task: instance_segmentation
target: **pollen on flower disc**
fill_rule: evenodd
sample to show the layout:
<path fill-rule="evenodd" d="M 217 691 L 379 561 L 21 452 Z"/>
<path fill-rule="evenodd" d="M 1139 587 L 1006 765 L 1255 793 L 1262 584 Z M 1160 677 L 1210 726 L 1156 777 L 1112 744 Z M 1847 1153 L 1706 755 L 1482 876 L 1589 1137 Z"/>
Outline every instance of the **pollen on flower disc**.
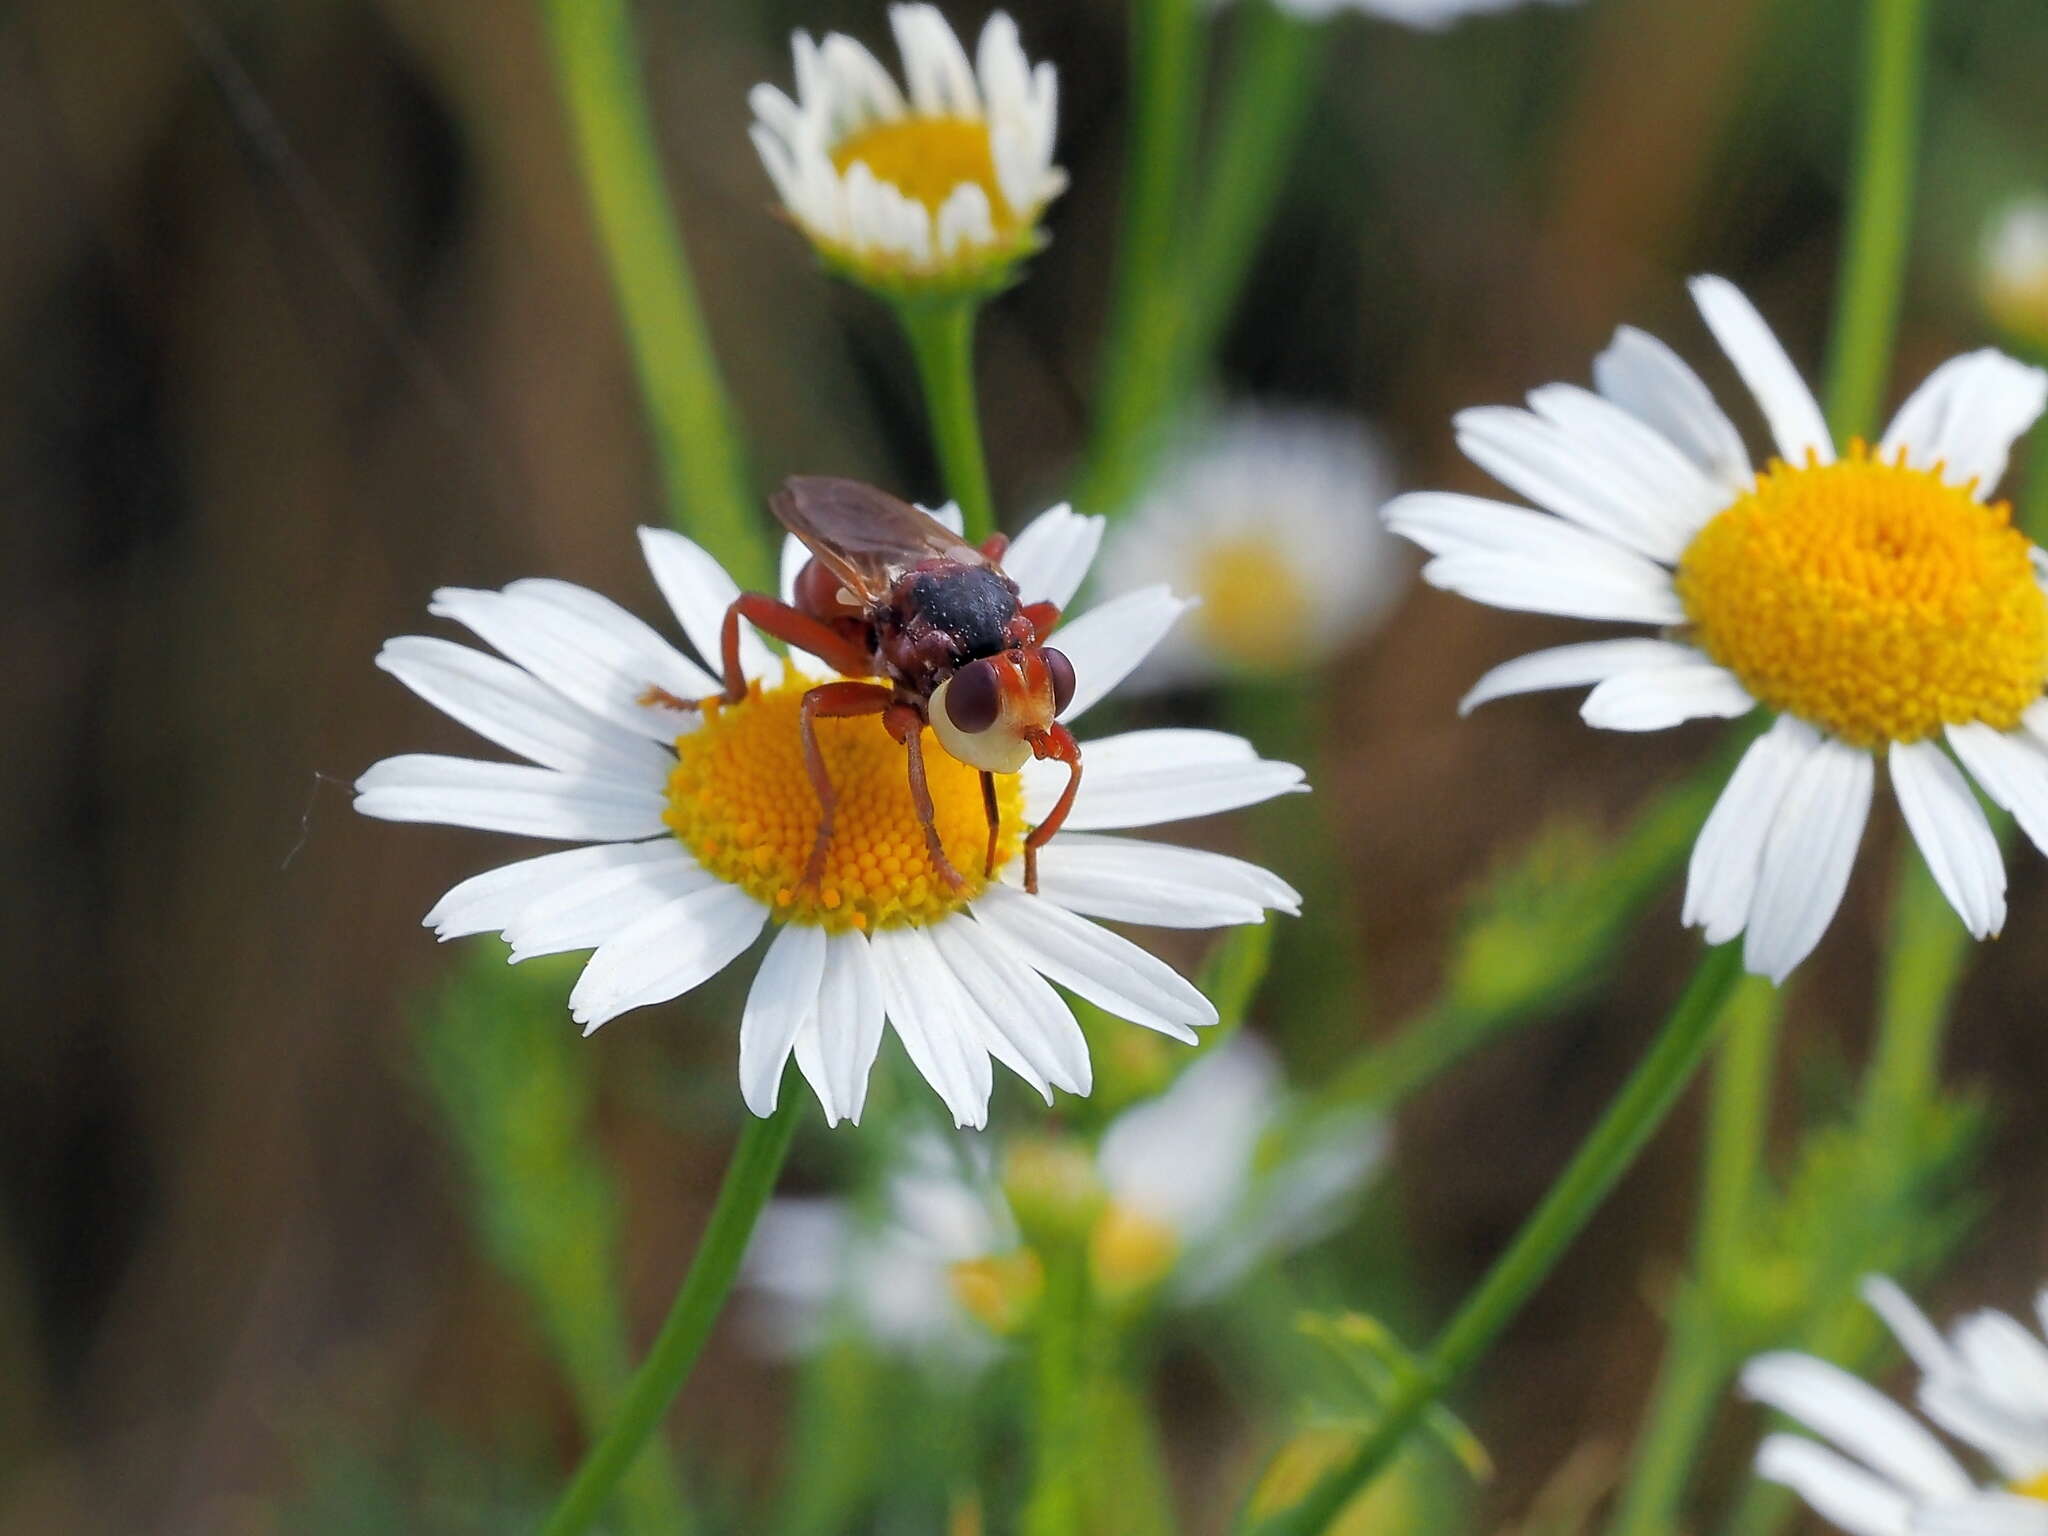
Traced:
<path fill-rule="evenodd" d="M 1878 460 L 1860 442 L 1837 464 L 1796 467 L 1777 461 L 1743 495 L 1704 526 L 1680 560 L 1674 584 L 1690 621 L 1691 638 L 1764 703 L 1862 748 L 1923 740 L 1951 725 L 1976 721 L 2009 731 L 2048 682 L 2048 601 L 2034 572 L 2029 541 L 2011 526 L 2009 506 L 1981 504 L 1931 471 Z"/>
<path fill-rule="evenodd" d="M 947 754 L 927 733 L 923 753 L 937 829 L 950 860 L 967 883 L 956 895 L 935 874 L 909 791 L 905 748 L 891 737 L 876 716 L 817 720 L 818 743 L 837 798 L 835 824 L 822 877 L 813 889 L 801 887 L 822 812 L 803 758 L 799 705 L 812 682 L 792 672 L 776 686 L 755 682 L 742 702 L 707 701 L 701 726 L 677 740 L 678 762 L 669 779 L 664 820 L 706 870 L 764 902 L 779 921 L 813 924 L 834 931 L 928 924 L 960 908 L 983 889 L 987 826 L 978 773 Z M 1022 792 L 1016 775 L 995 776 L 1001 825 L 995 865 L 998 873 L 1022 848 Z"/>
<path fill-rule="evenodd" d="M 977 184 L 986 195 L 998 238 L 1015 234 L 1016 218 L 1001 190 L 996 173 L 987 122 L 975 117 L 910 117 L 873 124 L 838 143 L 830 154 L 835 168 L 843 174 L 856 163 L 864 163 L 877 180 L 891 185 L 936 216 L 952 193 L 963 184 Z"/>

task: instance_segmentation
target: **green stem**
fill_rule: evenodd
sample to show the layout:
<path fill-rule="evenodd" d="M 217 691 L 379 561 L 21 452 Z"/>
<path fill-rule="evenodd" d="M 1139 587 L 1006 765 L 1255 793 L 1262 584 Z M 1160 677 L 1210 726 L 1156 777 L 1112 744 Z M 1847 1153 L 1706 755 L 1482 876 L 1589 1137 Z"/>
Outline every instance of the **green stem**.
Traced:
<path fill-rule="evenodd" d="M 1372 1432 L 1342 1466 L 1323 1478 L 1299 1505 L 1259 1527 L 1258 1536 L 1309 1536 L 1327 1530 L 1350 1502 L 1392 1458 L 1425 1414 L 1486 1352 L 1607 1196 L 1678 1099 L 1711 1045 L 1723 1006 L 1740 975 L 1740 946 L 1730 944 L 1707 951 L 1650 1050 L 1564 1172 L 1500 1258 L 1439 1335 L 1426 1357 L 1398 1380 Z"/>
<path fill-rule="evenodd" d="M 1926 0 L 1869 0 L 1862 69 L 1863 91 L 1849 195 L 1850 211 L 1827 376 L 1829 426 L 1838 440 L 1871 432 L 1877 420 L 1895 336 L 1909 236 L 1921 84 Z"/>
<path fill-rule="evenodd" d="M 773 578 L 774 566 L 753 501 L 741 438 L 714 356 L 675 213 L 667 198 L 627 0 L 542 0 L 542 10 L 573 135 L 659 453 L 670 520 L 716 555 L 743 587 L 759 587 Z"/>
<path fill-rule="evenodd" d="M 600 1441 L 593 1446 L 542 1531 L 542 1536 L 572 1536 L 586 1530 L 602 1513 L 622 1475 L 684 1385 L 730 1289 L 755 1224 L 771 1194 L 793 1134 L 803 1096 L 785 1083 L 777 1109 L 766 1119 L 747 1119 L 689 1270 L 650 1351 L 632 1381 L 616 1419 Z"/>
<path fill-rule="evenodd" d="M 1102 357 L 1102 379 L 1090 465 L 1079 500 L 1085 509 L 1115 513 L 1131 497 L 1146 442 L 1157 433 L 1161 390 L 1173 359 L 1174 338 L 1181 320 L 1182 285 L 1174 260 L 1177 217 L 1195 137 L 1203 37 L 1197 0 L 1133 0 L 1131 36 L 1131 122 L 1123 222 Z"/>
<path fill-rule="evenodd" d="M 1269 0 L 1251 0 L 1240 9 L 1238 56 L 1214 140 L 1214 156 L 1202 175 L 1204 190 L 1190 244 L 1189 275 L 1183 318 L 1165 386 L 1168 392 L 1183 392 L 1209 360 L 1231 315 L 1285 182 L 1287 166 L 1313 96 L 1324 28 Z"/>
<path fill-rule="evenodd" d="M 961 507 L 968 541 L 978 544 L 995 531 L 997 525 L 980 429 L 973 366 L 973 341 L 978 299 L 970 298 L 906 301 L 896 306 L 914 355 L 945 491 Z"/>
<path fill-rule="evenodd" d="M 1776 992 L 1753 979 L 1741 988 L 1730 1005 L 1728 1032 L 1713 1079 L 1694 1277 L 1676 1301 L 1666 1356 L 1627 1486 L 1608 1536 L 1658 1536 L 1681 1527 L 1676 1512 L 1697 1454 L 1729 1378 L 1744 1352 L 1743 1341 L 1731 1336 L 1722 1301 L 1738 1275 L 1748 1221 L 1753 1210 L 1762 1143 L 1766 1128 L 1779 1006 Z"/>
<path fill-rule="evenodd" d="M 1086 1249 L 1077 1240 L 1041 1250 L 1048 1273 L 1035 1324 L 1034 1440 L 1036 1461 L 1033 1484 L 1022 1527 L 1025 1536 L 1080 1536 L 1086 1529 L 1087 1485 L 1083 1472 L 1089 1448 L 1083 1402 L 1087 1389 L 1084 1362 L 1085 1335 L 1090 1298 Z"/>

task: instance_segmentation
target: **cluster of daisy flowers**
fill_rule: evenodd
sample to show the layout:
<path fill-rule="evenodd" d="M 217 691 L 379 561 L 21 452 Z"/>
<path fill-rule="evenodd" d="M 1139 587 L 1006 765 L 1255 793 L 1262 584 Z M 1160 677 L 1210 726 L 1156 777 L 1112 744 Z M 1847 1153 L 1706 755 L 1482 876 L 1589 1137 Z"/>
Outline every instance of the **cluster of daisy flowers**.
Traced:
<path fill-rule="evenodd" d="M 1792 1488 L 1821 1515 L 1851 1536 L 2048 1536 L 2048 1344 L 2011 1315 L 1987 1309 L 1966 1317 L 1945 1338 L 1895 1284 L 1873 1277 L 1863 1292 L 1920 1372 L 1917 1400 L 1927 1420 L 1979 1457 L 1996 1475 L 1986 1483 L 1971 1474 L 1932 1429 L 1871 1386 L 1829 1362 L 1789 1351 L 1762 1356 L 1750 1362 L 1741 1379 L 1749 1395 L 1814 1431 L 1826 1442 L 1785 1432 L 1766 1437 L 1756 1458 L 1760 1475 Z M 2041 1325 L 2048 1329 L 2048 1290 L 2035 1299 Z"/>
<path fill-rule="evenodd" d="M 2042 553 L 2012 523 L 2008 505 L 1992 500 L 2012 446 L 2048 403 L 2048 375 L 1987 348 L 1944 363 L 1905 401 L 1878 444 L 1836 445 L 1813 396 L 1757 309 L 1729 282 L 1705 276 L 1692 284 L 1700 311 L 1768 422 L 1776 453 L 1760 472 L 1698 374 L 1655 337 L 1624 327 L 1594 364 L 1594 389 L 1555 383 L 1531 392 L 1527 408 L 1474 408 L 1457 417 L 1459 444 L 1474 462 L 1542 510 L 1442 492 L 1401 495 L 1384 509 L 1388 524 L 1429 551 L 1425 581 L 1502 608 L 1656 628 L 1655 636 L 1581 642 L 1521 656 L 1482 676 L 1461 707 L 1533 691 L 1593 685 L 1580 713 L 1594 727 L 1639 732 L 1766 709 L 1775 719 L 1745 754 L 1697 840 L 1688 876 L 1683 918 L 1716 944 L 1742 936 L 1748 969 L 1781 981 L 1817 944 L 1842 900 L 1883 760 L 1900 809 L 1939 887 L 1976 938 L 1998 934 L 2005 918 L 2005 873 L 1998 843 L 1970 785 L 2013 814 L 2030 840 L 2048 849 L 2048 607 Z"/>
<path fill-rule="evenodd" d="M 1331 1111 L 1302 1129 L 1291 1124 L 1296 1107 L 1269 1049 L 1240 1033 L 1195 1060 L 1161 1096 L 1118 1115 L 1093 1151 L 1031 1143 L 1018 1151 L 1035 1166 L 998 1171 L 982 1142 L 909 1135 L 897 1145 L 877 1220 L 838 1198 L 784 1198 L 771 1204 L 757 1227 L 743 1274 L 759 1299 L 761 1333 L 777 1353 L 803 1354 L 818 1346 L 836 1320 L 850 1321 L 871 1345 L 956 1371 L 992 1360 L 998 1339 L 1029 1326 L 1045 1274 L 1011 1199 L 1058 1202 L 1084 1227 L 1094 1294 L 1124 1304 L 1157 1296 L 1173 1306 L 1193 1306 L 1222 1295 L 1262 1263 L 1305 1247 L 1341 1225 L 1384 1157 L 1386 1133 L 1379 1121 L 1354 1111 Z"/>
<path fill-rule="evenodd" d="M 1061 764 L 1037 762 L 995 780 L 1004 829 L 992 878 L 983 878 L 984 807 L 976 772 L 939 751 L 926 761 L 936 828 L 968 887 L 957 893 L 936 879 L 904 773 L 904 751 L 875 717 L 819 721 L 820 743 L 841 801 L 823 880 L 802 879 L 821 815 L 801 749 L 800 701 L 830 670 L 799 651 L 780 657 L 742 623 L 739 652 L 748 694 L 724 705 L 710 671 L 737 585 L 707 552 L 679 534 L 647 528 L 640 539 L 652 576 L 704 665 L 606 597 L 567 582 L 523 579 L 500 591 L 440 590 L 429 611 L 465 627 L 499 656 L 434 637 L 392 639 L 377 662 L 420 696 L 526 764 L 413 754 L 379 761 L 357 781 L 357 810 L 374 817 L 462 826 L 578 845 L 494 868 L 452 888 L 425 918 L 442 939 L 499 931 L 518 959 L 593 949 L 568 1002 L 587 1032 L 626 1011 L 678 998 L 730 964 L 773 928 L 740 1021 L 740 1082 L 748 1107 L 769 1114 L 792 1055 L 832 1122 L 859 1119 L 886 1022 L 961 1126 L 985 1124 L 995 1059 L 1043 1094 L 1089 1092 L 1091 1072 L 1083 1033 L 1055 983 L 1114 1015 L 1189 1042 L 1218 1015 L 1198 990 L 1149 951 L 1092 919 L 1194 929 L 1263 921 L 1267 910 L 1295 911 L 1298 895 L 1279 877 L 1234 857 L 1113 834 L 1246 806 L 1304 788 L 1299 768 L 1261 759 L 1244 739 L 1210 730 L 1141 730 L 1085 743 L 1086 775 L 1065 830 L 1042 850 L 1036 896 L 1018 888 L 1020 827 L 1043 818 L 1067 781 Z M 1186 603 L 1156 585 L 1111 598 L 1057 631 L 1078 680 L 1063 717 L 1078 718 L 1139 664 L 1183 613 Z M 1004 566 L 1027 600 L 1066 605 L 1081 585 L 1102 536 L 1102 522 L 1058 506 L 1032 522 L 1009 547 Z M 788 598 L 806 554 L 791 538 L 782 560 Z M 702 710 L 669 708 L 661 699 L 706 700 Z"/>

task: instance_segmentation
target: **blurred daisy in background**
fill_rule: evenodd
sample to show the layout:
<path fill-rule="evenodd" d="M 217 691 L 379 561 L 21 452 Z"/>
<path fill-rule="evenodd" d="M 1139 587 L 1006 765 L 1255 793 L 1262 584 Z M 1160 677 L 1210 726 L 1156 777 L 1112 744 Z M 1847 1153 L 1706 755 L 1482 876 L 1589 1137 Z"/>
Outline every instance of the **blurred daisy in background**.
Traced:
<path fill-rule="evenodd" d="M 1102 559 L 1108 584 L 1117 589 L 1163 583 L 1196 599 L 1199 607 L 1157 649 L 1135 681 L 1157 684 L 1307 670 L 1375 627 L 1385 617 L 1409 575 L 1409 559 L 1374 515 L 1394 485 L 1386 454 L 1364 428 L 1345 417 L 1308 410 L 1240 406 L 1187 432 L 1130 514 L 1113 529 Z"/>
<path fill-rule="evenodd" d="M 594 948 L 568 1003 L 587 1033 L 623 1012 L 676 998 L 723 969 L 773 928 L 739 1026 L 740 1089 L 755 1114 L 770 1113 L 792 1053 L 831 1121 L 859 1120 L 885 1020 L 961 1126 L 985 1124 L 995 1058 L 1051 1101 L 1054 1087 L 1085 1095 L 1092 1084 L 1087 1044 L 1055 982 L 1115 1015 L 1190 1043 L 1217 1010 L 1168 964 L 1090 917 L 1182 929 L 1262 922 L 1268 909 L 1296 911 L 1299 897 L 1283 880 L 1241 859 L 1101 832 L 1212 814 L 1304 788 L 1298 767 L 1261 760 L 1243 739 L 1205 730 L 1141 730 L 1082 745 L 1086 771 L 1066 829 L 1040 852 L 1038 895 L 1020 889 L 1022 835 L 1060 796 L 1068 771 L 1052 761 L 995 777 L 1002 829 L 992 878 L 982 878 L 987 828 L 978 773 L 939 749 L 924 754 L 935 824 L 966 886 L 953 891 L 935 876 L 907 783 L 904 751 L 875 717 L 819 721 L 819 741 L 840 799 L 823 879 L 809 887 L 802 877 L 820 818 L 799 735 L 800 699 L 826 672 L 813 657 L 779 657 L 744 623 L 740 650 L 749 696 L 727 705 L 710 673 L 608 598 L 566 582 L 526 579 L 497 592 L 443 588 L 429 610 L 466 626 L 505 660 L 442 639 L 410 636 L 388 641 L 377 663 L 434 706 L 534 766 L 429 755 L 398 756 L 373 765 L 356 784 L 358 811 L 374 817 L 469 827 L 583 845 L 493 869 L 453 887 L 424 919 L 442 939 L 497 930 L 512 947 L 512 959 Z M 1063 718 L 1081 715 L 1147 655 L 1186 606 L 1161 586 L 1106 601 L 1057 632 L 1078 681 Z M 736 584 L 705 550 L 672 531 L 642 529 L 641 543 L 656 583 L 701 657 L 713 658 Z M 1026 600 L 1066 605 L 1083 578 L 1100 536 L 1099 522 L 1057 507 L 1020 532 L 1004 561 Z M 701 713 L 649 704 L 650 689 L 706 702 Z M 784 559 L 785 597 L 799 563 Z"/>
<path fill-rule="evenodd" d="M 1873 1277 L 1864 1292 L 1922 1373 L 1916 1397 L 1927 1419 L 1985 1459 L 1997 1479 L 1982 1487 L 1924 1424 L 1868 1384 L 1827 1362 L 1803 1354 L 1777 1353 L 1756 1358 L 1742 1373 L 1744 1391 L 1823 1436 L 1833 1447 L 1801 1436 L 1774 1433 L 1758 1449 L 1758 1473 L 1791 1488 L 1824 1517 L 1854 1536 L 2048 1536 L 2048 1345 L 2015 1318 L 1988 1308 L 1964 1318 L 1945 1339 L 1897 1286 Z M 2048 1327 L 2048 1290 L 2035 1301 L 2044 1327 Z"/>
<path fill-rule="evenodd" d="M 1527 4 L 1530 0 L 1269 0 L 1279 8 L 1309 21 L 1321 21 L 1343 12 L 1355 12 L 1425 30 L 1441 30 L 1466 17 L 1503 12 Z M 1572 4 L 1575 0 L 1549 0 L 1554 4 Z"/>
<path fill-rule="evenodd" d="M 1186 1306 L 1220 1295 L 1257 1267 L 1334 1231 L 1353 1208 L 1386 1153 L 1383 1124 L 1357 1112 L 1333 1111 L 1290 1126 L 1297 1109 L 1267 1048 L 1240 1034 L 1194 1062 L 1163 1094 L 1112 1120 L 1091 1160 L 1070 1137 L 1053 1146 L 1038 1138 L 1014 1146 L 998 1180 L 974 1147 L 933 1137 L 906 1138 L 876 1219 L 866 1225 L 852 1204 L 831 1200 L 778 1200 L 769 1206 L 746 1262 L 745 1277 L 763 1298 L 778 1348 L 807 1349 L 840 1317 L 883 1348 L 935 1352 L 960 1363 L 982 1358 L 987 1340 L 1027 1325 L 1043 1287 L 1044 1268 L 1024 1238 L 1026 1205 L 1040 1213 L 1057 1201 L 1085 1233 L 1097 1293 L 1122 1303 L 1157 1293 Z"/>
<path fill-rule="evenodd" d="M 1855 441 L 1839 452 L 1813 396 L 1759 313 L 1731 283 L 1704 276 L 1691 285 L 1702 314 L 1768 421 L 1777 455 L 1758 473 L 1735 427 L 1694 372 L 1660 341 L 1626 326 L 1594 364 L 1595 391 L 1558 383 L 1531 392 L 1528 410 L 1494 406 L 1459 413 L 1458 442 L 1471 459 L 1543 511 L 1453 493 L 1404 494 L 1385 508 L 1387 524 L 1430 551 L 1425 581 L 1500 608 L 1658 627 L 1658 636 L 1573 644 L 1516 658 L 1481 677 L 1460 708 L 1535 690 L 1594 685 L 1580 713 L 1594 727 L 1641 732 L 1766 708 L 1777 718 L 1740 762 L 1694 847 L 1683 914 L 1715 945 L 1744 935 L 1746 967 L 1780 982 L 1819 942 L 1844 893 L 1883 760 L 1905 819 L 1938 885 L 1975 938 L 1997 934 L 2004 923 L 2006 879 L 2000 849 L 1969 782 L 2014 814 L 2030 839 L 2048 849 L 2048 606 L 2041 551 L 2013 526 L 2008 505 L 1990 501 L 2013 446 L 2048 401 L 2048 375 L 1987 348 L 1943 363 L 1905 402 L 1875 449 Z"/>
<path fill-rule="evenodd" d="M 1979 280 L 1981 301 L 1991 321 L 2016 342 L 2030 349 L 2048 350 L 2048 197 L 2033 195 L 2012 200 L 1995 212 L 1986 230 L 1982 245 Z"/>
<path fill-rule="evenodd" d="M 749 98 L 755 119 L 750 134 L 784 207 L 830 265 L 849 277 L 893 294 L 984 291 L 1003 286 L 1011 267 L 1043 245 L 1040 215 L 1066 185 L 1066 174 L 1052 161 L 1057 115 L 1057 83 L 1052 65 L 1028 63 L 1012 18 L 998 11 L 983 26 L 973 63 L 940 11 L 929 4 L 904 4 L 889 10 L 907 85 L 902 90 L 866 47 L 837 32 L 818 42 L 802 31 L 793 36 L 797 100 L 769 84 L 756 85 Z"/>

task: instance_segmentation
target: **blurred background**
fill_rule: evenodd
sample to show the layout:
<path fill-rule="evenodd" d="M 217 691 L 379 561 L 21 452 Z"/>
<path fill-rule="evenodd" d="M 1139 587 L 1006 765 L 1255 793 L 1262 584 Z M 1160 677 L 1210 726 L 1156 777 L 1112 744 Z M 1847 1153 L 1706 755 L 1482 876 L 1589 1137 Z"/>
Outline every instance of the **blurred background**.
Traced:
<path fill-rule="evenodd" d="M 384 636 L 426 630 L 429 591 L 548 573 L 660 612 L 630 532 L 663 516 L 655 460 L 535 10 L 517 0 L 12 0 L 0 13 L 0 625 L 10 744 L 0 760 L 0 944 L 19 987 L 0 1041 L 0 1532 L 489 1529 L 549 1492 L 583 1443 L 570 1391 L 495 1243 L 438 1100 L 421 1022 L 465 947 L 438 948 L 417 920 L 446 886 L 506 855 L 477 833 L 379 826 L 351 814 L 347 784 L 377 757 L 467 743 L 369 664 Z M 1351 15 L 1333 23 L 1306 134 L 1220 358 L 1227 393 L 1349 412 L 1382 434 L 1402 484 L 1484 488 L 1452 447 L 1449 413 L 1586 372 L 1618 322 L 1668 338 L 1732 399 L 1680 279 L 1707 269 L 1741 281 L 1809 369 L 1821 356 L 1838 248 L 1859 10 L 1845 0 L 1597 0 L 1473 20 L 1434 36 Z M 1318 930 L 1363 969 L 1365 988 L 1317 995 L 1314 950 L 1289 949 L 1254 1019 L 1300 1077 L 1328 1069 L 1423 1005 L 1443 982 L 1447 936 L 1476 888 L 1559 818 L 1597 840 L 1708 754 L 1707 726 L 1641 740 L 1590 733 L 1554 698 L 1507 703 L 1461 723 L 1454 702 L 1493 661 L 1576 633 L 1414 588 L 1384 629 L 1331 664 L 1312 721 L 1319 812 L 1338 833 L 1340 918 Z M 930 500 L 938 491 L 910 361 L 884 308 L 830 280 L 779 216 L 746 135 L 748 85 L 789 79 L 789 30 L 841 29 L 883 48 L 882 6 L 845 0 L 686 0 L 637 7 L 660 148 L 762 493 L 788 472 L 846 473 Z M 1318 1265 L 1334 1298 L 1354 1262 L 1402 1272 L 1395 1321 L 1419 1340 L 1500 1250 L 1636 1057 L 1692 961 L 1672 892 L 1644 913 L 1610 978 L 1447 1074 L 1402 1106 L 1385 1190 Z M 1521 1530 L 1566 1468 L 1597 1490 L 1624 1457 L 1654 1373 L 1662 1310 L 1685 1255 L 1699 1146 L 1685 1113 L 1646 1155 L 1459 1402 L 1497 1469 L 1476 1500 L 1475 1529 Z M 1060 158 L 1073 178 L 1027 280 L 984 314 L 980 376 L 999 506 L 1011 527 L 1062 493 L 1083 443 L 1120 197 L 1127 18 L 1110 0 L 1016 0 L 1026 50 L 1061 70 Z M 1980 232 L 1998 202 L 2048 185 L 2048 15 L 2035 0 L 1954 0 L 1935 8 L 1923 174 L 1894 401 L 1938 359 L 1990 339 L 1975 288 Z M 626 1335 L 646 1339 L 685 1265 L 739 1121 L 729 990 L 622 1020 L 576 1050 L 593 1149 L 613 1179 Z M 1948 1068 L 1987 1110 L 1968 1240 L 1929 1303 L 2019 1307 L 2048 1268 L 2047 927 L 2042 861 L 2018 858 L 2009 933 L 1971 958 Z M 1779 1129 L 1841 1089 L 1869 1019 L 1897 826 L 1885 808 L 1838 925 L 1792 989 Z M 669 1427 L 716 1508 L 753 1508 L 785 1481 L 793 1379 L 729 1317 Z M 1270 1444 L 1214 1361 L 1167 1340 L 1153 1387 L 1186 1529 L 1217 1532 Z M 818 1123 L 799 1133 L 791 1187 L 833 1188 L 853 1151 Z M 1755 1424 L 1734 1415 L 1710 1445 L 1709 1480 L 1740 1481 Z M 1256 819 L 1204 839 L 1246 851 L 1276 826 Z M 998 1111 L 1028 1120 L 1030 1096 L 1007 1080 Z"/>

